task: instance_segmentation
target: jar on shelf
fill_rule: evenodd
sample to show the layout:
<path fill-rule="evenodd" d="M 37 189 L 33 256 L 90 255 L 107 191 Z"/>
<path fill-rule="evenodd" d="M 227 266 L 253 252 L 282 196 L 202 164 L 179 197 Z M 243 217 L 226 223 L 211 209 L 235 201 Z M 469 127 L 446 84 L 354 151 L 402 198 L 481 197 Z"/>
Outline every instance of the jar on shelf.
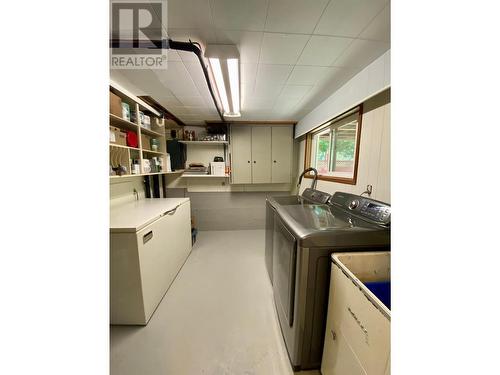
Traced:
<path fill-rule="evenodd" d="M 160 144 L 160 140 L 155 138 L 151 138 L 150 141 L 151 150 L 154 151 L 159 151 Z"/>

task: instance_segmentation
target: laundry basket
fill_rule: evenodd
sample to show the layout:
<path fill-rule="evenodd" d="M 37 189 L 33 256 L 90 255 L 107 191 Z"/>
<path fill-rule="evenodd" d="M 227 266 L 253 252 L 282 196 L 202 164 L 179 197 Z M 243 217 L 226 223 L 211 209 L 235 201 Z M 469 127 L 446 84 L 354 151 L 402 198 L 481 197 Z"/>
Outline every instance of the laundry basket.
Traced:
<path fill-rule="evenodd" d="M 390 375 L 390 252 L 356 252 L 332 254 L 332 270 L 326 332 L 321 370 L 323 375 L 357 374 L 382 375 Z"/>

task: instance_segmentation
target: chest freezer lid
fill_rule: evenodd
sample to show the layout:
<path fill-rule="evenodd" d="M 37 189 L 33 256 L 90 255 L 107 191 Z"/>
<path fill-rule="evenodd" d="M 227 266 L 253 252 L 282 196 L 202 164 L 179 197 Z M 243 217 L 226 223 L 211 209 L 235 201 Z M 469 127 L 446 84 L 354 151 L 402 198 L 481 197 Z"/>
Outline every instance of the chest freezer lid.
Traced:
<path fill-rule="evenodd" d="M 188 202 L 190 198 L 148 198 L 137 201 L 129 202 L 121 205 L 115 206 L 110 209 L 110 232 L 114 233 L 129 232 L 133 233 L 139 231 L 160 218 L 167 212 L 173 210 L 177 207 Z"/>

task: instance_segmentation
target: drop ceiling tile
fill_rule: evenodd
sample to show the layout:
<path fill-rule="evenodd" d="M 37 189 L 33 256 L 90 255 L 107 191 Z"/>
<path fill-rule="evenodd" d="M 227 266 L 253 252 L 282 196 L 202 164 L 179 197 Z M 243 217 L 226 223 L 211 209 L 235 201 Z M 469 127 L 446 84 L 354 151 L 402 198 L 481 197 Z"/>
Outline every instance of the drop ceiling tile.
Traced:
<path fill-rule="evenodd" d="M 357 39 L 346 50 L 332 65 L 336 67 L 363 68 L 380 56 L 390 48 L 390 44 L 385 42 L 372 41 Z"/>
<path fill-rule="evenodd" d="M 173 50 L 168 50 L 166 51 L 167 55 L 167 61 L 182 61 L 180 56 L 179 55 L 177 51 Z"/>
<path fill-rule="evenodd" d="M 374 40 L 379 41 L 390 42 L 390 30 L 391 26 L 390 17 L 390 1 L 386 6 L 375 18 L 359 36 L 359 38 L 363 39 Z"/>
<path fill-rule="evenodd" d="M 259 59 L 261 43 L 263 36 L 263 32 L 257 32 L 234 30 L 216 30 L 217 44 L 232 44 L 236 45 L 240 54 L 240 61 L 243 63 L 258 63 Z"/>
<path fill-rule="evenodd" d="M 174 94 L 178 98 L 184 96 L 188 97 L 191 96 L 199 96 L 199 93 L 185 66 L 182 62 L 169 62 L 167 70 L 154 70 L 154 72 L 160 82 Z"/>
<path fill-rule="evenodd" d="M 183 62 L 199 62 L 199 60 L 196 54 L 192 52 L 186 51 L 178 51 L 178 54 Z"/>
<path fill-rule="evenodd" d="M 198 112 L 197 113 L 201 116 L 205 118 L 206 117 L 218 117 L 218 114 L 216 110 L 215 109 L 211 110 L 207 110 L 206 108 L 198 108 Z"/>
<path fill-rule="evenodd" d="M 175 107 L 182 106 L 182 103 L 174 96 L 160 96 L 153 98 L 156 100 L 163 106 L 169 111 L 171 107 Z"/>
<path fill-rule="evenodd" d="M 329 67 L 309 66 L 304 66 L 296 65 L 294 68 L 287 81 L 287 84 L 306 85 L 312 85 L 316 84 L 319 80 L 323 78 L 328 71 Z"/>
<path fill-rule="evenodd" d="M 210 94 L 206 80 L 201 66 L 198 60 L 195 62 L 185 62 L 184 64 L 196 86 L 201 96 L 210 96 Z"/>
<path fill-rule="evenodd" d="M 209 108 L 215 110 L 215 105 L 213 99 L 211 95 L 207 95 L 209 96 L 202 96 L 203 99 L 205 103 L 205 108 Z"/>
<path fill-rule="evenodd" d="M 286 114 L 290 114 L 295 111 L 298 107 L 301 100 L 301 97 L 293 97 L 280 95 L 277 99 L 273 107 L 273 112 L 281 114 L 281 115 Z"/>
<path fill-rule="evenodd" d="M 360 68 L 349 68 L 329 67 L 326 75 L 325 76 L 324 80 L 318 82 L 317 86 L 321 86 L 325 87 L 328 86 L 330 90 L 330 94 L 333 94 L 337 88 L 341 86 L 345 83 L 361 70 Z"/>
<path fill-rule="evenodd" d="M 129 79 L 127 74 L 128 70 L 122 69 L 119 70 L 115 69 L 110 69 L 110 77 L 113 82 L 115 82 L 127 90 L 138 96 L 143 95 L 147 95 L 147 92 L 144 91 L 144 86 L 142 89 L 131 83 Z"/>
<path fill-rule="evenodd" d="M 280 110 L 273 109 L 273 111 L 266 116 L 266 120 L 273 121 L 296 121 L 296 119 L 291 115 L 290 111 L 278 111 Z"/>
<path fill-rule="evenodd" d="M 159 81 L 157 77 L 156 72 L 166 72 L 168 69 L 168 65 L 166 70 L 145 70 L 141 69 L 135 70 L 123 70 L 121 71 L 123 75 L 127 80 L 129 82 L 140 90 L 142 92 L 138 93 L 134 92 L 136 95 L 148 95 L 154 97 L 161 95 L 166 96 L 173 96 L 173 93 Z"/>
<path fill-rule="evenodd" d="M 241 84 L 241 110 L 243 111 L 246 109 L 247 99 L 252 97 L 253 95 L 254 97 L 254 84 Z"/>
<path fill-rule="evenodd" d="M 284 84 L 293 69 L 293 65 L 278 65 L 258 64 L 256 84 L 260 84 L 267 83 L 280 85 Z"/>
<path fill-rule="evenodd" d="M 200 96 L 177 96 L 178 99 L 184 106 L 189 107 L 204 107 L 205 103 L 202 97 Z"/>
<path fill-rule="evenodd" d="M 219 116 L 217 115 L 211 115 L 207 117 L 206 120 L 207 121 L 217 121 L 221 120 Z"/>
<path fill-rule="evenodd" d="M 260 58 L 259 62 L 263 64 L 295 64 L 310 37 L 309 35 L 285 34 L 269 33 L 265 33 L 262 42 Z"/>
<path fill-rule="evenodd" d="M 320 89 L 318 87 L 314 87 L 313 89 L 302 98 L 298 105 L 299 108 L 314 108 L 318 106 L 319 104 L 325 100 L 327 96 L 323 96 L 321 93 Z"/>
<path fill-rule="evenodd" d="M 240 66 L 240 70 L 241 84 L 250 84 L 254 83 L 256 79 L 257 69 L 258 64 L 252 63 L 241 63 Z"/>
<path fill-rule="evenodd" d="M 256 96 L 251 96 L 253 97 L 248 98 L 246 102 L 246 111 L 256 112 L 261 111 L 267 109 L 272 109 L 276 100 L 276 96 L 273 98 L 260 97 Z"/>
<path fill-rule="evenodd" d="M 214 22 L 217 29 L 229 29 L 238 30 L 263 31 L 266 16 L 267 6 L 267 0 L 211 0 L 212 9 Z"/>
<path fill-rule="evenodd" d="M 209 0 L 168 0 L 168 28 L 187 28 L 200 29 L 212 27 L 210 13 L 211 15 Z"/>
<path fill-rule="evenodd" d="M 253 95 L 254 91 L 255 84 L 250 83 L 244 84 L 242 82 L 241 87 L 241 96 L 244 97 L 248 97 Z"/>
<path fill-rule="evenodd" d="M 273 65 L 259 64 L 257 72 L 257 76 L 253 95 L 260 97 L 264 97 L 268 98 L 275 97 L 280 93 L 283 85 L 287 79 L 293 67 L 292 65 Z"/>
<path fill-rule="evenodd" d="M 255 86 L 254 93 L 256 96 L 269 99 L 277 97 L 280 93 L 283 87 L 283 85 L 274 84 L 266 82 L 257 82 Z"/>
<path fill-rule="evenodd" d="M 265 112 L 253 112 L 249 113 L 244 116 L 242 114 L 242 116 L 241 120 L 248 121 L 266 121 L 271 120 L 270 115 L 271 112 L 272 114 L 272 109 L 267 109 L 269 110 L 265 110 Z"/>
<path fill-rule="evenodd" d="M 314 86 L 310 85 L 290 85 L 288 84 L 283 86 L 283 90 L 281 92 L 280 96 L 288 97 L 301 98 Z"/>
<path fill-rule="evenodd" d="M 358 69 L 341 68 L 331 67 L 325 75 L 323 79 L 317 82 L 317 84 L 301 99 L 301 106 L 305 108 L 314 108 L 330 96 L 341 87 L 360 70 Z"/>
<path fill-rule="evenodd" d="M 170 105 L 169 107 L 165 106 L 167 110 L 174 114 L 174 115 L 179 117 L 182 115 L 191 114 L 191 112 L 185 107 L 181 105 L 179 106 Z"/>
<path fill-rule="evenodd" d="M 192 117 L 201 117 L 200 110 L 198 109 L 199 107 L 188 106 L 184 106 L 183 111 L 184 115 L 188 115 Z"/>
<path fill-rule="evenodd" d="M 302 107 L 300 103 L 296 108 L 292 115 L 295 120 L 298 121 L 299 121 L 312 111 L 313 108 Z"/>
<path fill-rule="evenodd" d="M 314 1 L 306 0 L 270 0 L 267 17 L 265 30 L 274 32 L 293 33 L 311 34 L 313 31 L 323 11 L 329 0 L 318 0 Z"/>
<path fill-rule="evenodd" d="M 326 66 L 330 66 L 345 50 L 353 41 L 354 39 L 350 38 L 313 35 L 308 42 L 301 55 L 297 63 L 299 65 Z"/>
<path fill-rule="evenodd" d="M 180 41 L 187 42 L 190 40 L 194 42 L 198 42 L 204 46 L 208 44 L 216 42 L 216 37 L 215 28 L 194 29 L 182 28 L 168 28 L 168 36 L 172 39 L 176 41 Z"/>
<path fill-rule="evenodd" d="M 197 114 L 184 114 L 180 116 L 182 119 L 191 120 L 204 120 L 202 119 L 204 118 Z"/>
<path fill-rule="evenodd" d="M 357 37 L 361 32 L 384 7 L 388 0 L 336 0 L 330 2 L 317 25 L 314 34 L 340 36 L 353 37 Z"/>

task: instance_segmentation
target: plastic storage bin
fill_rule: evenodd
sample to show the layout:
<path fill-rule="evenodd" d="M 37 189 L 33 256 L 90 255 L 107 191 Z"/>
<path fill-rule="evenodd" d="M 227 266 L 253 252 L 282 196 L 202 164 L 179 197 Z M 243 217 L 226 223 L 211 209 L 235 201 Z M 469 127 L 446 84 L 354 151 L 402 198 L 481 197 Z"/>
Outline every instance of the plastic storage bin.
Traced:
<path fill-rule="evenodd" d="M 321 369 L 322 375 L 366 374 L 373 375 L 390 375 L 390 252 L 332 253 L 332 269 L 326 331 Z"/>

